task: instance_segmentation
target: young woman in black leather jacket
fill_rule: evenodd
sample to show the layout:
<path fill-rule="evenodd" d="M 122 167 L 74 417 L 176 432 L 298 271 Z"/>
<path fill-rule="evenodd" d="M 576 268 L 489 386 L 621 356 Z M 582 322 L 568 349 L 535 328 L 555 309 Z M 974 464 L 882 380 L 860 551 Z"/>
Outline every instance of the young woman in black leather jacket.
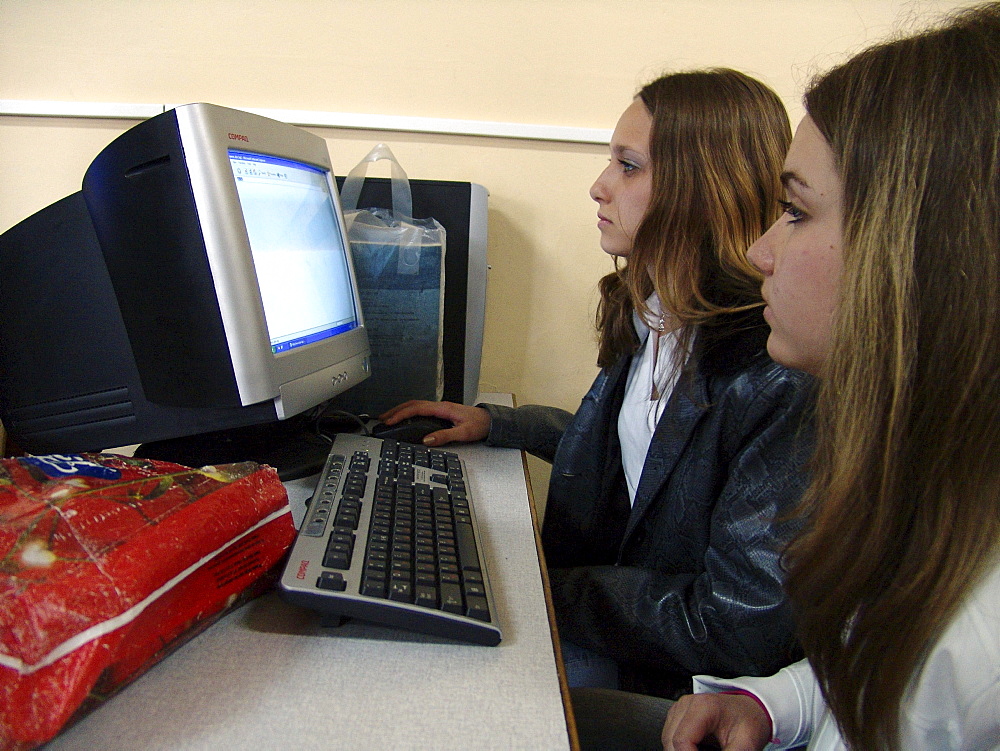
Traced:
<path fill-rule="evenodd" d="M 590 190 L 597 204 L 602 249 L 615 257 L 616 269 L 602 280 L 597 324 L 601 372 L 574 415 L 552 407 L 409 402 L 381 416 L 389 424 L 416 414 L 448 418 L 455 426 L 426 436 L 427 445 L 484 439 L 491 445 L 521 448 L 553 463 L 542 537 L 570 685 L 625 688 L 669 697 L 689 688 L 693 673 L 766 675 L 798 658 L 791 615 L 782 588 L 779 552 L 795 530 L 785 518 L 806 486 L 805 461 L 812 447 L 808 415 L 812 388 L 807 376 L 771 362 L 764 347 L 769 332 L 761 316 L 760 274 L 746 259 L 746 250 L 779 215 L 781 164 L 791 137 L 785 106 L 770 88 L 734 70 L 713 69 L 665 75 L 642 88 L 619 122 L 611 142 L 611 162 Z"/>

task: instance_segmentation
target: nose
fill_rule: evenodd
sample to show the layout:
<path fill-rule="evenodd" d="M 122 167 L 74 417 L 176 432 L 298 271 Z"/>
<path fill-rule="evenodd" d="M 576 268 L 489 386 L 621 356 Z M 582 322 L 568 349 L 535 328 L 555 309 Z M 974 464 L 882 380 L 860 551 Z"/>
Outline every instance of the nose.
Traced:
<path fill-rule="evenodd" d="M 751 264 L 752 264 L 766 276 L 770 276 L 773 272 L 774 264 L 773 244 L 775 239 L 775 229 L 781 220 L 779 219 L 750 247 L 747 253 L 747 257 Z"/>
<path fill-rule="evenodd" d="M 606 183 L 606 176 L 611 165 L 609 164 L 600 174 L 591 187 L 589 193 L 590 197 L 595 201 L 602 204 L 608 201 L 608 191 Z"/>

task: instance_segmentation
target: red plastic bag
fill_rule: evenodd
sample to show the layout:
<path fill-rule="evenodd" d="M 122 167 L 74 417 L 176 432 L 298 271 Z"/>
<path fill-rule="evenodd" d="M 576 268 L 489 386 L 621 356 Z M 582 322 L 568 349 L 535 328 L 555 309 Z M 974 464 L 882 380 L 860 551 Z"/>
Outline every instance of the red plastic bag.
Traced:
<path fill-rule="evenodd" d="M 227 612 L 270 587 L 295 534 L 285 490 L 274 469 L 249 462 L 194 470 L 165 462 L 106 454 L 7 458 L 0 461 L 0 749 L 28 749 L 46 741 Z"/>

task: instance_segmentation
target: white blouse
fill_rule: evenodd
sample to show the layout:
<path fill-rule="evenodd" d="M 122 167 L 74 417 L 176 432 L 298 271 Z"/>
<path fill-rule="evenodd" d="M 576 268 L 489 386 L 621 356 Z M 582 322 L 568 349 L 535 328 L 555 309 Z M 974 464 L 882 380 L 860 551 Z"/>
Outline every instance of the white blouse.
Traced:
<path fill-rule="evenodd" d="M 658 297 L 654 294 L 646 301 L 654 317 L 652 321 L 644 321 L 636 314 L 632 317 L 641 343 L 639 351 L 633 356 L 627 380 L 624 398 L 618 417 L 618 430 L 624 468 L 630 500 L 633 504 L 652 436 L 675 383 L 678 369 L 672 365 L 677 342 L 675 332 L 661 334 L 658 330 L 661 318 L 661 310 Z"/>

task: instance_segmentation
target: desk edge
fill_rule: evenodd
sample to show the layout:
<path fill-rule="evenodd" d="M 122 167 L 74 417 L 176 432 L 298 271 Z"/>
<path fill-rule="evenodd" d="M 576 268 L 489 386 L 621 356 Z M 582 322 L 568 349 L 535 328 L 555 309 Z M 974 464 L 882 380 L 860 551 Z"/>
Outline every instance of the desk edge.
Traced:
<path fill-rule="evenodd" d="M 571 700 L 562 657 L 560 642 L 551 595 L 550 583 L 540 535 L 540 526 L 537 516 L 532 484 L 528 470 L 526 454 L 522 449 L 521 456 L 525 480 L 539 569 L 542 581 L 546 608 L 558 676 L 570 746 L 573 751 L 579 751 L 580 747 Z"/>

